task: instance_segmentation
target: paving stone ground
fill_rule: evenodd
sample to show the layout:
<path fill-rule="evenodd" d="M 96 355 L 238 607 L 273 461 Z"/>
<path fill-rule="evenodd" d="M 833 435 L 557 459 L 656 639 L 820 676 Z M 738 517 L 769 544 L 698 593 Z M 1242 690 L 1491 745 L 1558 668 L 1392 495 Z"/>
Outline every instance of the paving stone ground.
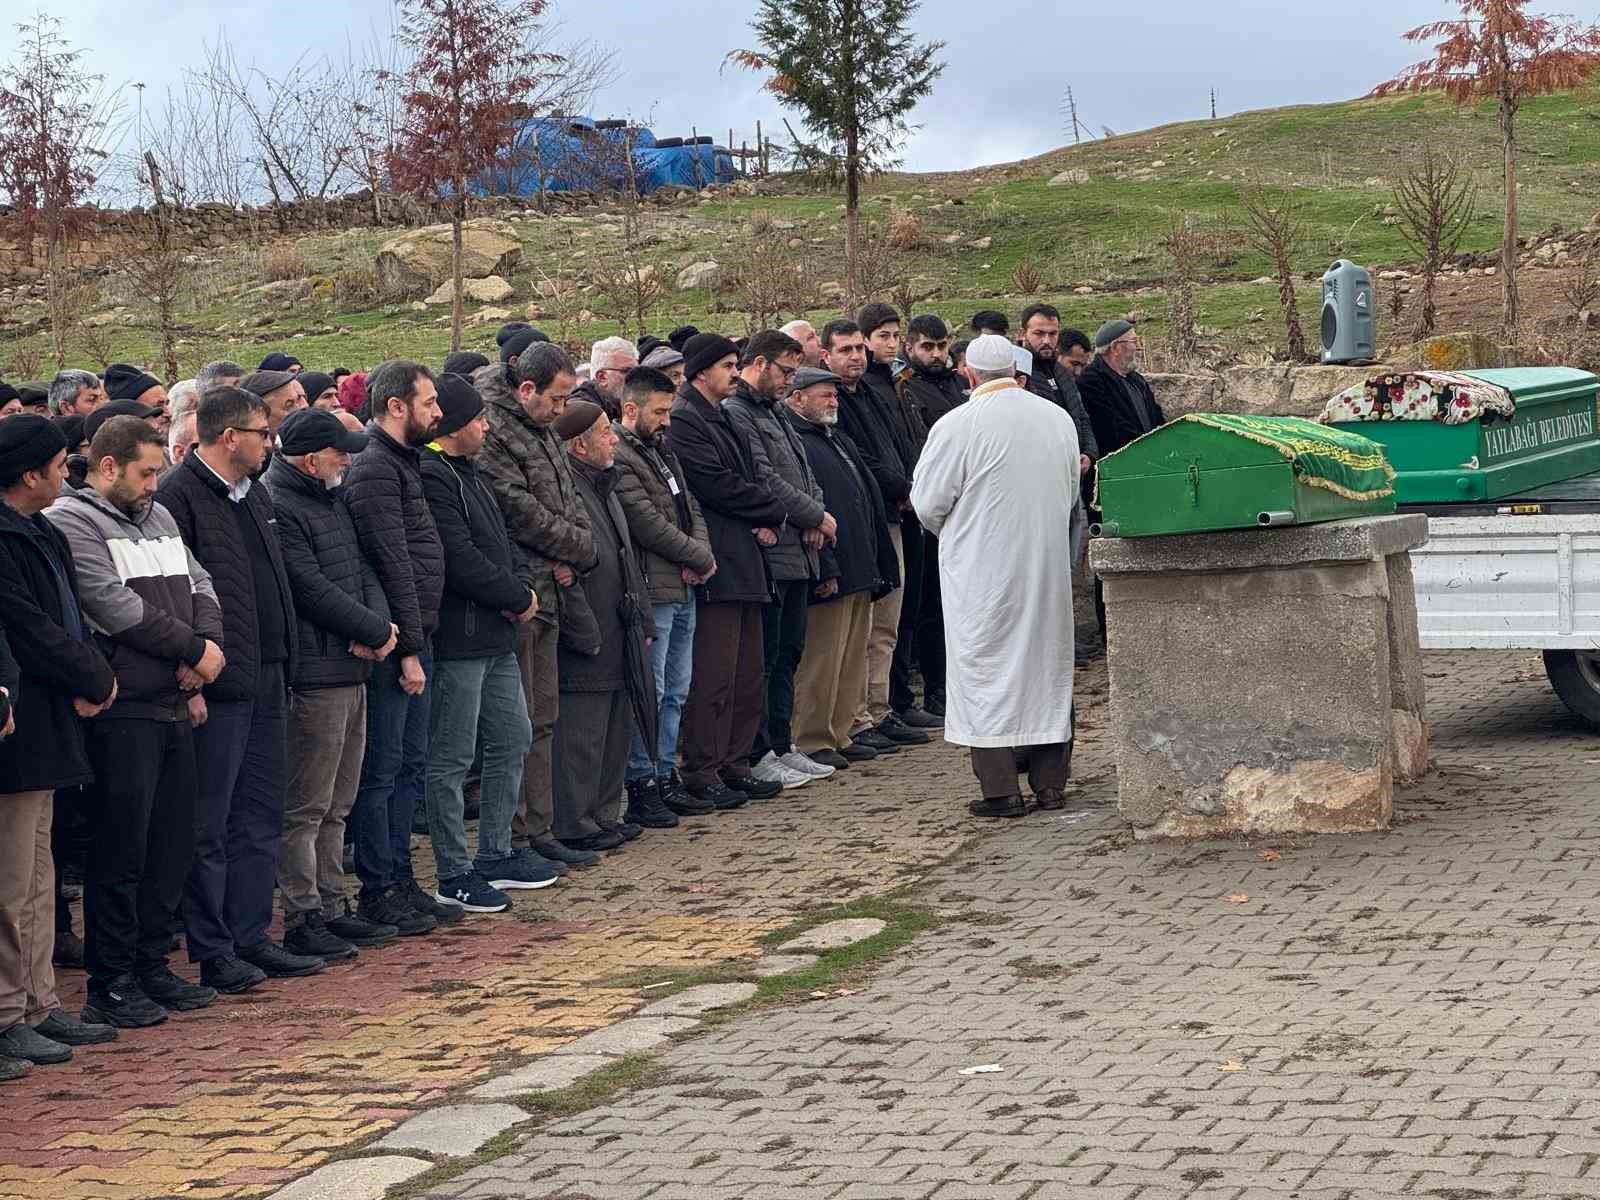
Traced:
<path fill-rule="evenodd" d="M 1559 707 L 1533 657 L 1484 654 L 1428 657 L 1436 773 L 1399 797 L 1394 830 L 1383 834 L 1133 846 L 1110 810 L 1115 782 L 1096 735 L 1102 709 L 1085 711 L 1078 772 L 1101 807 L 1085 816 L 1030 817 L 1002 828 L 930 876 L 926 897 L 954 921 L 920 938 L 856 994 L 751 1014 L 667 1050 L 664 1081 L 539 1129 L 508 1154 L 435 1187 L 428 1200 L 901 1200 L 1206 1197 L 1317 1200 L 1600 1196 L 1600 1060 L 1594 1045 L 1600 980 L 1599 741 Z"/>
<path fill-rule="evenodd" d="M 757 807 L 648 839 L 507 913 L 373 953 L 312 979 L 275 983 L 6 1085 L 0 1119 L 0 1200 L 125 1200 L 260 1196 L 442 1104 L 499 1100 L 469 1092 L 662 999 L 618 978 L 643 971 L 755 957 L 760 937 L 808 911 L 921 879 L 923 900 L 952 921 L 915 941 L 856 994 L 747 1015 L 661 1052 L 666 1081 L 537 1130 L 512 1152 L 434 1189 L 439 1200 L 832 1197 L 1299 1197 L 1432 1196 L 1450 1199 L 1600 1195 L 1600 1062 L 1593 1052 L 1597 897 L 1591 812 L 1600 801 L 1600 739 L 1580 729 L 1552 697 L 1535 658 L 1455 654 L 1427 660 L 1438 773 L 1400 797 L 1394 831 L 1373 836 L 1130 846 L 1113 814 L 1114 773 L 1100 745 L 1104 671 L 1083 675 L 1078 771 L 1093 810 L 983 827 L 962 812 L 971 776 L 958 749 L 932 746 Z M 81 975 L 65 975 L 67 1003 L 81 1003 Z M 981 831 L 947 866 L 930 869 Z"/>

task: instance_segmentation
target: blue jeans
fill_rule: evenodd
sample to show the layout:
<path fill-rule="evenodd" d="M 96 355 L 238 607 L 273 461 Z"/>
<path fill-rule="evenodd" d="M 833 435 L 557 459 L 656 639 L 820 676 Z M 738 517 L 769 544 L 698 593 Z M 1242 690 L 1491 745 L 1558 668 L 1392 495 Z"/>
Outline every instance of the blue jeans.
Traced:
<path fill-rule="evenodd" d="M 658 742 L 653 761 L 637 729 L 632 738 L 626 774 L 629 780 L 669 775 L 675 768 L 682 711 L 691 684 L 696 613 L 696 602 L 692 598 L 683 602 L 653 605 L 653 612 L 657 633 L 651 648 L 652 667 L 659 708 Z"/>
<path fill-rule="evenodd" d="M 511 823 L 519 801 L 525 757 L 532 745 L 532 727 L 527 713 L 518 661 L 510 651 L 500 656 L 435 661 L 432 681 L 430 756 L 426 780 L 426 814 L 440 881 L 466 874 L 474 864 L 481 870 L 512 856 Z M 483 753 L 478 847 L 475 864 L 469 863 L 464 818 L 463 788 L 480 743 Z"/>
<path fill-rule="evenodd" d="M 374 666 L 368 683 L 367 739 L 359 786 L 352 814 L 355 864 L 363 899 L 370 899 L 387 890 L 412 880 L 410 849 L 411 830 L 416 808 L 423 800 L 428 757 L 433 666 L 430 654 L 421 655 L 421 665 L 429 681 L 420 695 L 408 696 L 400 687 L 400 660 L 395 654 Z"/>

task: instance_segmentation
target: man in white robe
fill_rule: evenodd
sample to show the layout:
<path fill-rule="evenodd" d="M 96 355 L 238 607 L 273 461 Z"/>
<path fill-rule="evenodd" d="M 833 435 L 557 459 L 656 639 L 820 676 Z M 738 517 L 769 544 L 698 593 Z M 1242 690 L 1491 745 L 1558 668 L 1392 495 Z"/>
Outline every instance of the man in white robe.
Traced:
<path fill-rule="evenodd" d="M 1020 818 L 1026 811 L 1017 776 L 1025 768 L 1039 808 L 1062 809 L 1070 764 L 1074 667 L 1071 527 L 1080 483 L 1079 446 L 1074 422 L 1062 409 L 1016 384 L 1014 348 L 1003 336 L 986 335 L 971 342 L 965 360 L 976 385 L 967 402 L 941 419 L 931 430 L 915 472 L 910 499 L 923 527 L 937 535 L 947 654 L 948 686 L 945 741 L 968 746 L 983 798 L 968 804 L 975 816 Z"/>

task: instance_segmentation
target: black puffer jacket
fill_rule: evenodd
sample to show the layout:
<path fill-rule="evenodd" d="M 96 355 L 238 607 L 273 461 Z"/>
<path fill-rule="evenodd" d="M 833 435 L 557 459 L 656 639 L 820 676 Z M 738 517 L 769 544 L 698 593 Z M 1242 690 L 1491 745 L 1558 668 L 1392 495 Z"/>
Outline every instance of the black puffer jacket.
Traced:
<path fill-rule="evenodd" d="M 888 510 L 896 511 L 909 496 L 913 463 L 909 451 L 901 453 L 887 407 L 863 379 L 852 389 L 841 383 L 836 386 L 839 402 L 838 430 L 846 435 L 859 450 L 879 488 L 882 499 Z"/>
<path fill-rule="evenodd" d="M 763 481 L 757 478 L 749 447 L 722 409 L 706 400 L 691 383 L 685 383 L 674 401 L 666 439 L 680 462 L 690 490 L 701 505 L 718 571 L 699 591 L 703 602 L 771 602 L 771 585 L 764 554 L 752 531 L 759 527 L 778 529 L 785 519 L 785 510 Z"/>
<path fill-rule="evenodd" d="M 648 442 L 629 429 L 618 426 L 619 441 L 615 453 L 616 480 L 615 491 L 626 516 L 653 604 L 678 604 L 692 598 L 680 572 L 686 566 L 701 575 L 709 574 L 715 564 L 704 519 L 697 502 L 688 490 L 682 469 L 660 430 Z"/>
<path fill-rule="evenodd" d="M 296 622 L 292 593 L 277 536 L 272 500 L 266 490 L 255 483 L 240 503 L 256 527 L 269 558 L 275 594 L 259 597 L 249 547 L 241 533 L 240 519 L 221 479 L 204 464 L 197 449 L 162 480 L 156 496 L 171 514 L 188 549 L 210 575 L 222 611 L 226 665 L 218 679 L 204 689 L 208 700 L 239 701 L 255 699 L 261 652 L 257 605 L 278 604 L 288 652 L 285 679 L 292 679 L 297 671 Z"/>
<path fill-rule="evenodd" d="M 373 569 L 362 556 L 353 521 L 336 491 L 329 490 L 322 481 L 306 475 L 281 458 L 275 458 L 261 480 L 271 496 L 277 521 L 279 540 L 295 601 L 297 650 L 296 671 L 290 678 L 290 688 L 302 691 L 363 684 L 370 674 L 370 663 L 349 653 L 350 642 L 376 648 L 387 642 L 390 630 L 387 604 Z"/>
<path fill-rule="evenodd" d="M 827 511 L 821 493 L 793 427 L 778 413 L 778 400 L 760 395 L 741 379 L 734 396 L 723 402 L 722 409 L 748 443 L 757 477 L 763 479 L 785 509 L 787 520 L 778 531 L 778 543 L 767 549 L 767 561 L 774 579 L 783 582 L 818 578 L 817 553 L 802 542 L 801 531 L 818 527 Z"/>
<path fill-rule="evenodd" d="M 911 408 L 904 403 L 895 382 L 900 365 L 890 362 L 879 362 L 869 349 L 867 368 L 861 381 L 878 402 L 879 409 L 886 421 L 897 452 L 903 460 L 907 475 L 911 474 L 927 436 L 927 428 Z"/>
<path fill-rule="evenodd" d="M 901 584 L 897 561 L 883 504 L 863 457 L 852 441 L 835 427 L 811 423 L 787 409 L 787 417 L 798 434 L 812 469 L 821 485 L 829 509 L 839 522 L 837 542 L 821 551 L 821 580 L 838 580 L 839 589 L 829 600 L 866 591 L 875 599 L 888 594 Z M 824 603 L 813 590 L 811 603 Z"/>
<path fill-rule="evenodd" d="M 529 606 L 532 588 L 521 577 L 526 568 L 521 555 L 515 554 L 497 503 L 471 460 L 449 456 L 431 445 L 421 451 L 422 484 L 445 550 L 445 588 L 433 647 L 436 659 L 459 659 L 497 656 L 514 650 L 516 625 L 501 615 L 503 611 L 521 612 Z"/>
<path fill-rule="evenodd" d="M 0 742 L 0 795 L 70 787 L 88 782 L 93 777 L 84 747 L 83 727 L 71 703 L 78 696 L 101 703 L 115 684 L 114 670 L 90 637 L 74 638 L 62 624 L 62 594 L 50 556 L 65 570 L 72 605 L 79 606 L 78 586 L 73 559 L 64 536 L 41 516 L 25 517 L 0 500 L 0 604 L 20 679 L 10 693 L 16 721 L 14 734 Z"/>
<path fill-rule="evenodd" d="M 388 604 L 391 621 L 399 627 L 396 655 L 406 656 L 424 653 L 438 621 L 445 576 L 444 550 L 422 489 L 418 450 L 402 445 L 373 421 L 367 424 L 368 447 L 356 456 L 346 476 L 342 495 L 353 519 L 363 554 L 373 567 Z"/>

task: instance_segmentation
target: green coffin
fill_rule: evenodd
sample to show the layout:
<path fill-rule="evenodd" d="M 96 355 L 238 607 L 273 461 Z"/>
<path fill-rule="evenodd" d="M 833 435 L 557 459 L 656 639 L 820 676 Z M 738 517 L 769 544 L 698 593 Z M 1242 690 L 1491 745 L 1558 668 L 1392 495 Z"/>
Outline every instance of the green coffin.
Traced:
<path fill-rule="evenodd" d="M 1395 488 L 1400 504 L 1452 503 L 1509 497 L 1548 484 L 1600 471 L 1600 440 L 1596 439 L 1596 407 L 1600 376 L 1570 368 L 1509 368 L 1459 373 L 1509 390 L 1515 402 L 1515 416 L 1508 421 L 1491 414 L 1455 426 L 1436 421 L 1372 421 L 1343 423 L 1329 427 L 1352 431 L 1381 444 L 1397 473 Z"/>
<path fill-rule="evenodd" d="M 1097 468 L 1096 495 L 1102 518 L 1099 531 L 1103 536 L 1138 537 L 1329 521 L 1396 511 L 1391 472 L 1380 447 L 1361 436 L 1298 418 L 1193 413 L 1147 434 L 1105 458 Z"/>

